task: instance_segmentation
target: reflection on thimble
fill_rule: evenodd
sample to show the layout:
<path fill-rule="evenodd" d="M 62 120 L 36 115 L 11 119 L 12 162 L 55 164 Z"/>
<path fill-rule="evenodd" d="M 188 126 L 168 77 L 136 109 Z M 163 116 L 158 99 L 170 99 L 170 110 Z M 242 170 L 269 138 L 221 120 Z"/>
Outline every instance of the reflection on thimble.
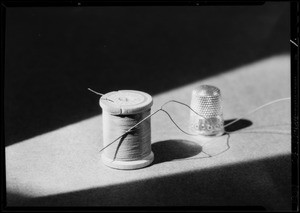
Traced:
<path fill-rule="evenodd" d="M 201 85 L 193 90 L 192 95 L 191 104 L 191 108 L 195 111 L 200 115 L 198 115 L 191 110 L 190 117 L 190 129 L 193 133 L 197 133 L 203 135 L 210 136 L 219 135 L 223 134 L 224 130 L 224 124 L 222 108 L 222 103 L 220 90 L 216 87 L 208 85 Z"/>

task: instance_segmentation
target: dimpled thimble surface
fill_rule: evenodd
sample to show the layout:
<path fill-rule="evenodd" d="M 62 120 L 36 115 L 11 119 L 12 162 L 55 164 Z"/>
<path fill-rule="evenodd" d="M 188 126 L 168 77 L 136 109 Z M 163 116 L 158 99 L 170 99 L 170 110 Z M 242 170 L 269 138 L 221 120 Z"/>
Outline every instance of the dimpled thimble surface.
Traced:
<path fill-rule="evenodd" d="M 200 135 L 212 136 L 219 135 L 223 134 L 224 130 L 224 124 L 222 108 L 222 102 L 220 90 L 217 87 L 209 85 L 200 85 L 193 90 L 192 95 L 191 103 L 191 107 L 195 112 L 191 111 L 190 116 L 190 129 L 193 133 L 197 133 Z M 195 114 L 198 113 L 199 115 Z"/>

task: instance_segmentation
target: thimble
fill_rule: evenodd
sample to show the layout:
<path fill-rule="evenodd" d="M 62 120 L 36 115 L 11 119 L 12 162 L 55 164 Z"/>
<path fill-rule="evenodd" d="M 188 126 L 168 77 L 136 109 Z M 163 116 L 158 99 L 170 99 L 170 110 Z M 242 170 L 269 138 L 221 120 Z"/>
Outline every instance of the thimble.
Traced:
<path fill-rule="evenodd" d="M 224 131 L 224 124 L 222 106 L 222 102 L 220 90 L 217 87 L 209 85 L 200 85 L 193 90 L 192 94 L 191 103 L 191 107 L 195 112 L 191 111 L 190 116 L 190 130 L 194 133 L 201 135 L 209 136 L 213 136 L 222 135 Z"/>

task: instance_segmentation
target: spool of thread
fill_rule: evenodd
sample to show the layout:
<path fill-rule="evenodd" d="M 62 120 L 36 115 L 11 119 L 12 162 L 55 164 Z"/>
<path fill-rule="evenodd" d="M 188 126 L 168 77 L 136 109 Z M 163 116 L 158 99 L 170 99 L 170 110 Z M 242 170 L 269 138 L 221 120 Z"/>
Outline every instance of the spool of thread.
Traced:
<path fill-rule="evenodd" d="M 153 152 L 151 150 L 151 120 L 149 118 L 125 134 L 126 131 L 150 114 L 152 103 L 153 105 L 152 97 L 148 94 L 144 92 L 133 90 L 122 90 L 118 91 L 110 92 L 101 97 L 99 102 L 103 112 L 102 114 L 103 118 L 103 145 L 106 146 L 123 134 L 121 138 L 103 151 L 101 157 L 104 164 L 112 168 L 121 169 L 138 169 L 147 166 L 153 162 L 154 156 Z"/>
<path fill-rule="evenodd" d="M 222 99 L 220 90 L 217 87 L 209 85 L 201 85 L 192 90 L 191 107 L 192 109 L 200 115 L 198 115 L 191 111 L 190 116 L 190 130 L 194 133 L 201 135 L 208 136 L 218 136 L 223 134 L 224 130 L 224 125 L 222 105 Z"/>

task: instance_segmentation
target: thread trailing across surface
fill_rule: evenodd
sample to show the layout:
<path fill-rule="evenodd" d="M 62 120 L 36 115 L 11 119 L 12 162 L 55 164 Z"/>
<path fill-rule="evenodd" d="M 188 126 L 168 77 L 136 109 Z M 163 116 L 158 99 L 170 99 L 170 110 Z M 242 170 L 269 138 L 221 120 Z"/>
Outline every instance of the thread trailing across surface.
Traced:
<path fill-rule="evenodd" d="M 151 127 L 150 118 L 159 112 L 164 112 L 169 117 L 172 122 L 179 130 L 185 134 L 192 136 L 198 136 L 202 134 L 196 133 L 192 133 L 185 131 L 177 124 L 169 113 L 163 107 L 171 103 L 180 104 L 188 108 L 191 112 L 198 116 L 202 119 L 208 119 L 196 111 L 190 106 L 186 104 L 176 100 L 170 100 L 162 104 L 160 108 L 150 114 L 150 109 L 146 112 L 137 114 L 129 115 L 124 115 L 120 116 L 110 115 L 103 112 L 103 116 L 106 123 L 106 127 L 103 127 L 109 129 L 103 131 L 107 133 L 110 142 L 103 145 L 105 146 L 98 151 L 100 152 L 105 151 L 108 156 L 113 156 L 112 159 L 117 160 L 115 159 L 124 161 L 138 159 L 148 155 L 151 151 L 151 143 L 142 143 L 149 140 L 151 141 Z M 258 107 L 250 111 L 244 115 L 232 121 L 224 126 L 224 128 L 229 126 L 235 123 L 249 115 L 263 108 L 282 101 L 291 100 L 290 96 L 285 98 L 277 99 L 269 102 Z M 224 131 L 224 134 L 229 134 L 232 132 Z M 119 141 L 119 143 L 115 142 Z"/>
<path fill-rule="evenodd" d="M 192 136 L 198 136 L 202 134 L 200 134 L 190 133 L 186 131 L 185 131 L 181 128 L 179 126 L 172 118 L 172 116 L 162 107 L 170 103 L 175 103 L 183 105 L 187 107 L 194 113 L 203 118 L 204 117 L 200 115 L 189 106 L 187 104 L 174 100 L 170 100 L 163 104 L 160 109 L 157 110 L 153 113 L 149 115 L 135 125 L 131 127 L 127 130 L 127 132 L 134 128 L 157 113 L 161 111 L 167 114 L 170 119 L 175 126 L 182 132 L 187 135 Z M 260 106 L 249 112 L 245 115 L 241 117 L 236 119 L 229 123 L 225 125 L 224 124 L 224 128 L 229 126 L 233 124 L 251 114 L 265 107 L 278 102 L 286 100 L 290 100 L 290 97 L 287 98 L 277 99 Z M 98 151 L 101 152 L 106 149 L 113 144 L 125 134 L 127 133 L 125 131 L 125 133 L 121 135 L 111 142 Z M 229 134 L 232 132 L 224 131 L 224 134 Z"/>

